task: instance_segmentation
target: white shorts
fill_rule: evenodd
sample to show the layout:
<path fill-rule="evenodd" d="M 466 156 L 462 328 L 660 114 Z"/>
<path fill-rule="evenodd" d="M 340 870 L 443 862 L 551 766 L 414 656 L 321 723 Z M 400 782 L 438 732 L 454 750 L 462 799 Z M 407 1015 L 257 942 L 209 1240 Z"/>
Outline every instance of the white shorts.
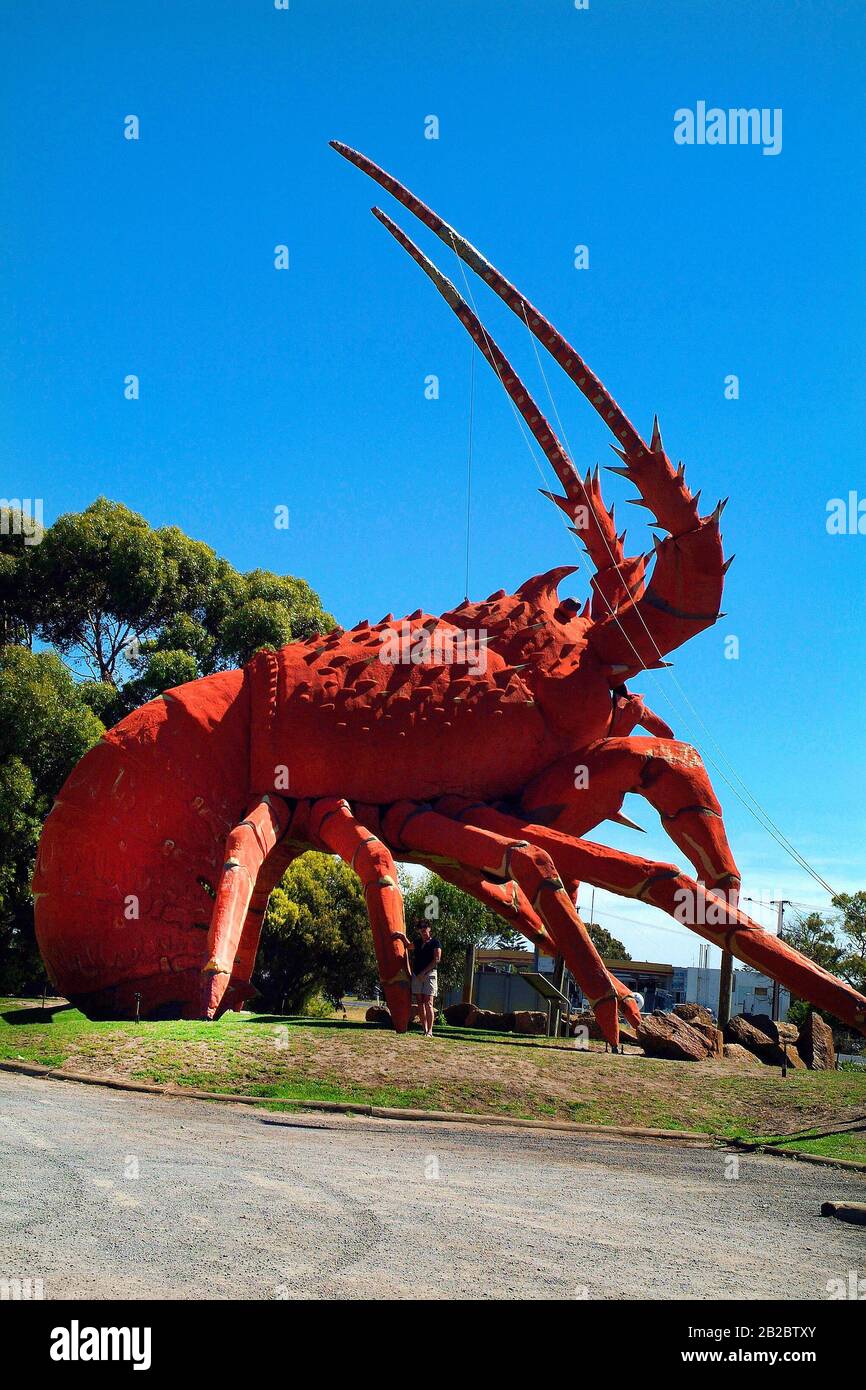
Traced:
<path fill-rule="evenodd" d="M 413 997 L 435 997 L 438 989 L 437 971 L 435 970 L 424 976 L 412 976 L 411 988 Z"/>

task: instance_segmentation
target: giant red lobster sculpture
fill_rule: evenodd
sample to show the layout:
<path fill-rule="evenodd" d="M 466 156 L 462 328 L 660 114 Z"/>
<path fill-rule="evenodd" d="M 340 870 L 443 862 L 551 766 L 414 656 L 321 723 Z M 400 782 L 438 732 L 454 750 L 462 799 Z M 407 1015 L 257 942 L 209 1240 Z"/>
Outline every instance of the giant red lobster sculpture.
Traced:
<path fill-rule="evenodd" d="M 574 907 L 581 882 L 651 903 L 855 1028 L 866 1031 L 866 999 L 751 921 L 735 906 L 739 877 L 716 799 L 700 757 L 625 687 L 627 681 L 718 619 L 725 570 L 719 528 L 721 504 L 707 516 L 665 453 L 656 423 L 649 446 L 569 343 L 474 247 L 379 167 L 343 144 L 333 147 L 391 193 L 434 232 L 513 309 L 588 399 L 614 434 L 622 468 L 665 536 L 650 557 L 627 557 L 595 474 L 582 479 L 522 382 L 457 290 L 381 210 L 373 212 L 433 281 L 495 371 L 558 476 L 564 495 L 553 497 L 584 544 L 595 570 L 585 608 L 556 594 L 566 566 L 435 618 L 420 611 L 258 653 L 243 670 L 225 671 L 175 688 L 126 717 L 81 760 L 66 782 L 43 830 L 34 881 L 38 943 L 55 986 L 92 1017 L 217 1017 L 255 993 L 250 984 L 268 895 L 292 859 L 313 848 L 335 853 L 353 867 L 363 882 L 383 988 L 397 1031 L 406 1030 L 411 1010 L 396 859 L 425 865 L 481 900 L 546 951 L 563 955 L 611 1044 L 618 1042 L 618 1013 L 637 1023 L 636 1001 L 606 969 Z M 601 846 L 584 837 L 605 819 L 619 820 L 626 792 L 645 796 L 696 873 L 696 881 L 672 866 Z"/>

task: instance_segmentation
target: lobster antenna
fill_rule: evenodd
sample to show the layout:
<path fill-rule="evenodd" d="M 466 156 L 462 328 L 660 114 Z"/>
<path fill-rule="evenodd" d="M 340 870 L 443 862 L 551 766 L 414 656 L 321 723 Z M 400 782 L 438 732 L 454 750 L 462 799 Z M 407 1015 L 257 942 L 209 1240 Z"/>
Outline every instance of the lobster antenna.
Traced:
<path fill-rule="evenodd" d="M 469 242 L 449 224 L 399 182 L 366 156 L 340 141 L 330 141 L 330 146 L 383 187 L 427 226 L 488 284 L 519 317 L 525 318 L 532 332 L 560 364 L 608 426 L 627 452 L 642 458 L 652 452 L 614 398 L 573 347 L 524 295 L 510 282 Z"/>
<path fill-rule="evenodd" d="M 620 543 L 613 520 L 601 501 L 595 479 L 588 479 L 588 485 L 580 476 L 549 423 L 505 355 L 452 283 L 381 209 L 374 207 L 372 213 L 424 271 L 459 319 L 497 375 L 550 463 L 567 494 L 566 500 L 547 493 L 566 510 L 582 502 L 594 518 L 597 526 L 581 528 L 580 535 L 596 568 L 600 569 L 609 565 L 611 548 L 622 558 Z"/>
<path fill-rule="evenodd" d="M 473 341 L 471 352 L 469 390 L 468 434 L 467 480 L 466 523 L 465 586 L 464 599 L 469 602 L 471 537 L 472 472 L 474 423 L 475 371 L 476 348 Z"/>
<path fill-rule="evenodd" d="M 403 185 L 365 156 L 341 142 L 330 141 L 334 149 L 384 188 L 425 224 L 495 291 L 551 354 L 605 422 L 618 441 L 614 448 L 627 466 L 622 472 L 637 485 L 644 501 L 673 535 L 690 530 L 699 523 L 698 497 L 693 497 L 685 481 L 683 471 L 674 467 L 664 450 L 658 424 L 654 421 L 651 443 L 647 445 L 614 398 L 573 347 L 539 310 L 469 242 Z"/>

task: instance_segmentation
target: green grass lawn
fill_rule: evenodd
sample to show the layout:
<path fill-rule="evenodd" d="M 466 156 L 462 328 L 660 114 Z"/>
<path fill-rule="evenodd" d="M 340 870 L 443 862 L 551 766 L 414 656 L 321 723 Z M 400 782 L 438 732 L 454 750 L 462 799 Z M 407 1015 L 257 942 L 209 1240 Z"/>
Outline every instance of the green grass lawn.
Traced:
<path fill-rule="evenodd" d="M 672 1129 L 706 1131 L 724 1138 L 766 1142 L 866 1163 L 866 1070 L 823 1072 L 793 1071 L 784 1080 L 776 1068 L 739 1069 L 725 1062 L 679 1063 L 575 1048 L 567 1042 L 443 1028 L 429 1041 L 413 1031 L 403 1037 L 356 1022 L 290 1019 L 254 1014 L 231 1014 L 216 1022 L 92 1023 L 70 1007 L 46 1011 L 0 999 L 0 1059 L 18 1059 L 100 1075 L 259 1097 L 266 1103 L 299 1106 L 317 1100 Z M 825 1133 L 845 1127 L 845 1134 Z"/>

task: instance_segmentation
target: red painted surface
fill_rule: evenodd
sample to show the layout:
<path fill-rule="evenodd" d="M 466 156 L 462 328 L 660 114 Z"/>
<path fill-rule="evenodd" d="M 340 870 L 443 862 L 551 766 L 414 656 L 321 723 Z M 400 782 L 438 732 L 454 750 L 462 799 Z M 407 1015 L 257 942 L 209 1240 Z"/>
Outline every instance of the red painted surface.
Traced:
<path fill-rule="evenodd" d="M 700 758 L 624 683 L 718 619 L 724 578 L 719 506 L 706 517 L 664 450 L 656 424 L 648 446 L 572 347 L 469 243 L 363 155 L 334 146 L 424 221 L 495 289 L 567 371 L 612 430 L 639 501 L 667 533 L 649 556 L 627 557 L 595 474 L 581 477 L 520 379 L 456 289 L 382 212 L 375 214 L 432 280 L 499 377 L 554 469 L 563 491 L 553 497 L 579 535 L 592 566 L 591 595 L 584 607 L 558 597 L 557 585 L 574 567 L 563 567 L 435 618 L 419 611 L 259 653 L 245 669 L 202 679 L 168 692 L 122 721 L 73 769 L 43 830 L 34 880 L 37 937 L 55 987 L 94 1017 L 215 1017 L 247 999 L 268 894 L 292 859 L 311 848 L 339 854 L 363 882 L 383 987 L 398 1032 L 409 1026 L 408 964 L 395 858 L 428 865 L 491 907 L 546 951 L 563 954 L 612 1044 L 618 1041 L 618 1012 L 637 1022 L 635 1001 L 601 962 L 574 905 L 582 882 L 648 901 L 850 1025 L 866 1031 L 866 999 L 765 932 L 735 905 L 739 878 L 716 798 Z M 628 792 L 646 797 L 696 876 L 586 840 L 604 819 L 617 817 Z"/>

